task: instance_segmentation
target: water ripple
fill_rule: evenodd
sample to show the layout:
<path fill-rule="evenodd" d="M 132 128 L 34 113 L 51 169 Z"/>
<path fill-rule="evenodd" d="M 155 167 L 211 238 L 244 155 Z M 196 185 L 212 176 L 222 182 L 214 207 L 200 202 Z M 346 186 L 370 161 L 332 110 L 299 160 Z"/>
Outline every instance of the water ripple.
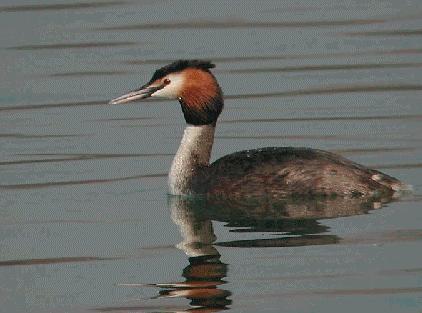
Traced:
<path fill-rule="evenodd" d="M 55 264 L 60 263 L 83 262 L 101 261 L 106 260 L 116 260 L 120 258 L 89 257 L 89 256 L 87 257 L 66 257 L 52 258 L 30 259 L 24 259 L 10 260 L 0 261 L 0 266 L 9 266 L 36 265 Z"/>
<path fill-rule="evenodd" d="M 357 154 L 376 153 L 395 152 L 399 151 L 401 152 L 408 151 L 412 151 L 419 150 L 415 147 L 376 147 L 372 148 L 354 148 L 336 149 L 330 150 L 331 152 L 350 155 L 351 154 Z"/>
<path fill-rule="evenodd" d="M 52 77 L 75 77 L 94 76 L 101 76 L 122 75 L 130 73 L 127 71 L 114 70 L 116 71 L 85 71 L 65 72 L 48 74 L 47 76 Z"/>
<path fill-rule="evenodd" d="M 36 183 L 20 184 L 0 185 L 0 189 L 33 189 L 55 187 L 66 186 L 92 184 L 107 183 L 123 181 L 140 179 L 145 178 L 152 178 L 167 177 L 167 173 L 160 174 L 152 174 L 138 175 L 123 177 L 104 179 L 92 179 L 86 180 L 66 181 L 46 182 Z"/>
<path fill-rule="evenodd" d="M 119 5 L 127 3 L 126 1 L 109 1 L 107 2 L 83 2 L 55 4 L 40 4 L 26 5 L 4 6 L 0 6 L 0 12 L 16 12 L 37 11 L 48 11 L 67 10 L 71 10 L 96 8 Z"/>
<path fill-rule="evenodd" d="M 268 239 L 237 240 L 230 241 L 224 242 L 216 242 L 215 245 L 217 246 L 230 247 L 237 247 L 248 248 L 252 247 L 256 248 L 259 247 L 298 247 L 310 245 L 314 246 L 319 245 L 325 245 L 338 244 L 340 241 L 338 237 L 334 235 L 303 235 L 299 237 L 288 237 Z"/>
<path fill-rule="evenodd" d="M 64 158 L 34 159 L 28 160 L 6 161 L 1 161 L 0 166 L 11 165 L 27 164 L 40 163 L 45 163 L 77 161 L 94 160 L 106 159 L 123 158 L 151 157 L 156 157 L 171 156 L 174 154 L 27 154 L 25 155 L 40 156 L 67 156 Z"/>
<path fill-rule="evenodd" d="M 348 272 L 330 273 L 322 274 L 324 273 L 310 274 L 288 275 L 283 276 L 259 277 L 250 277 L 244 280 L 257 281 L 274 281 L 299 280 L 310 280 L 332 278 L 349 277 L 373 275 L 382 276 L 392 276 L 413 275 L 416 273 L 422 272 L 422 268 L 408 268 L 406 269 L 399 269 L 385 270 L 375 271 L 370 273 L 360 272 Z"/>
<path fill-rule="evenodd" d="M 409 67 L 413 68 L 422 66 L 422 63 L 373 63 L 369 64 L 349 64 L 317 65 L 295 66 L 280 67 L 262 68 L 233 69 L 224 71 L 221 72 L 235 73 L 237 74 L 252 73 L 262 73 L 285 72 L 314 71 L 322 71 L 345 70 L 374 69 L 381 68 L 405 68 Z"/>
<path fill-rule="evenodd" d="M 118 31 L 147 30 L 163 30 L 186 29 L 217 29 L 240 28 L 292 28 L 315 27 L 345 26 L 352 25 L 367 25 L 385 23 L 386 19 L 350 19 L 348 20 L 328 20 L 294 21 L 290 21 L 280 22 L 276 21 L 272 22 L 248 21 L 239 20 L 235 21 L 230 20 L 224 21 L 201 21 L 203 20 L 193 21 L 165 22 L 157 23 L 149 23 L 125 25 L 107 26 L 96 28 L 93 30 Z"/>
<path fill-rule="evenodd" d="M 400 114 L 398 115 L 387 115 L 365 116 L 337 116 L 327 117 L 329 116 L 294 118 L 264 118 L 256 119 L 258 118 L 250 119 L 222 120 L 220 123 L 244 123 L 267 122 L 303 122 L 326 121 L 342 121 L 349 120 L 353 121 L 376 120 L 418 120 L 422 119 L 422 115 L 414 114 Z M 325 136 L 321 137 L 330 138 Z"/>
<path fill-rule="evenodd" d="M 113 41 L 111 42 L 94 42 L 72 43 L 65 43 L 47 44 L 29 45 L 25 45 L 8 47 L 7 49 L 12 50 L 42 50 L 65 49 L 73 49 L 96 48 L 120 47 L 135 45 L 135 42 L 124 41 L 120 42 Z"/>
<path fill-rule="evenodd" d="M 406 293 L 418 293 L 422 292 L 422 287 L 416 287 L 392 288 L 385 287 L 387 288 L 372 288 L 350 289 L 328 289 L 310 290 L 306 290 L 293 292 L 289 292 L 273 294 L 265 294 L 265 297 L 277 297 L 308 296 L 347 296 L 362 295 L 366 296 L 375 295 L 401 294 Z"/>
<path fill-rule="evenodd" d="M 403 164 L 387 164 L 373 165 L 372 167 L 379 169 L 409 169 L 418 168 L 422 168 L 422 163 L 405 163 Z"/>
<path fill-rule="evenodd" d="M 56 103 L 46 104 L 31 104 L 27 105 L 7 106 L 0 106 L 0 111 L 13 111 L 22 110 L 43 109 L 55 108 L 66 107 L 82 106 L 101 105 L 107 105 L 109 101 L 110 100 L 99 100 L 95 101 L 71 102 Z"/>
<path fill-rule="evenodd" d="M 96 308 L 93 310 L 100 312 L 126 312 L 124 311 L 133 312 L 188 312 L 186 306 L 178 305 L 180 306 L 172 305 L 145 305 L 141 306 L 124 306 L 106 307 Z M 214 312 L 212 311 L 200 310 L 202 311 L 200 312 Z"/>
<path fill-rule="evenodd" d="M 225 96 L 226 99 L 248 99 L 257 98 L 280 97 L 305 96 L 310 95 L 321 95 L 328 94 L 349 93 L 374 92 L 411 91 L 422 91 L 422 84 L 395 84 L 375 85 L 367 84 L 365 85 L 355 85 L 335 86 L 319 88 L 312 88 L 278 92 L 262 93 L 247 94 L 229 95 Z"/>
<path fill-rule="evenodd" d="M 355 32 L 350 32 L 344 33 L 345 35 L 352 36 L 383 36 L 381 37 L 388 36 L 417 36 L 422 35 L 422 29 L 398 29 L 394 30 L 379 30 L 375 31 Z"/>
<path fill-rule="evenodd" d="M 35 139 L 54 138 L 58 138 L 77 137 L 83 137 L 87 135 L 71 134 L 67 134 L 61 135 L 57 134 L 45 134 L 41 135 L 31 134 L 11 133 L 0 133 L 0 138 L 4 138 L 23 139 Z"/>
<path fill-rule="evenodd" d="M 205 57 L 202 56 L 203 59 L 209 59 L 219 63 L 244 62 L 269 61 L 274 60 L 299 59 L 322 59 L 338 57 L 362 56 L 395 55 L 422 54 L 422 48 L 411 48 L 409 49 L 402 49 L 380 50 L 377 49 L 364 51 L 343 52 L 327 53 L 292 54 L 257 56 L 244 56 L 222 57 L 217 56 Z M 131 60 L 122 62 L 125 64 L 156 64 L 160 65 L 169 63 L 174 61 L 174 59 L 143 59 L 141 60 Z"/>

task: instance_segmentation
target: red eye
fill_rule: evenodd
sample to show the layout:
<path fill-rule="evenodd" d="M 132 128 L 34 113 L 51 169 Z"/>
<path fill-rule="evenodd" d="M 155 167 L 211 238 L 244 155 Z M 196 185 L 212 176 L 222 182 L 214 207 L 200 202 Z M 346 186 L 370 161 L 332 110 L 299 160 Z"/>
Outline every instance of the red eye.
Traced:
<path fill-rule="evenodd" d="M 170 84 L 171 81 L 169 80 L 171 79 L 165 78 L 163 81 L 164 84 L 166 85 Z"/>

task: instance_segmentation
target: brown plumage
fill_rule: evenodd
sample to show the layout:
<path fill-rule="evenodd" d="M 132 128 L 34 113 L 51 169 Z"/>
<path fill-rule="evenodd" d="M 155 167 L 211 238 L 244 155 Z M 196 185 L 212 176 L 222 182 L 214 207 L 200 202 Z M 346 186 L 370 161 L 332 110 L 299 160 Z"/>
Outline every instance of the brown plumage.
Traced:
<path fill-rule="evenodd" d="M 200 69 L 192 68 L 184 70 L 183 74 L 185 78 L 182 91 L 180 96 L 184 102 L 186 106 L 193 110 L 202 111 L 204 107 L 210 102 L 210 100 L 220 93 L 218 84 L 214 77 L 207 71 Z"/>
<path fill-rule="evenodd" d="M 215 124 L 215 123 L 223 108 L 222 91 L 215 78 L 207 69 L 197 68 L 188 68 L 182 71 L 184 78 L 184 82 L 181 89 L 179 100 L 186 122 L 193 125 Z"/>
<path fill-rule="evenodd" d="M 382 195 L 386 194 L 391 195 L 397 191 L 409 189 L 407 185 L 390 176 L 355 163 L 340 156 L 328 152 L 306 148 L 267 148 L 237 152 L 226 156 L 209 165 L 209 161 L 214 138 L 215 125 L 224 105 L 222 90 L 210 69 L 215 66 L 210 62 L 198 60 L 179 60 L 157 70 L 149 82 L 137 90 L 115 99 L 111 103 L 124 103 L 138 99 L 157 96 L 172 99 L 178 99 L 187 124 L 181 144 L 173 161 L 169 175 L 169 190 L 171 194 L 185 195 L 190 194 L 203 194 L 230 197 L 266 197 L 279 198 L 294 195 L 305 195 L 309 196 L 322 195 L 328 196 L 335 195 L 350 197 L 362 197 Z"/>
<path fill-rule="evenodd" d="M 399 180 L 375 170 L 365 167 L 335 154 L 325 151 L 307 148 L 282 147 L 278 148 L 273 147 L 260 149 L 237 152 L 223 157 L 213 163 L 202 172 L 204 176 L 203 181 L 207 182 L 206 193 L 210 195 L 228 196 L 271 197 L 285 197 L 294 195 L 321 196 L 327 196 L 336 195 L 353 197 L 390 195 L 404 187 Z"/>

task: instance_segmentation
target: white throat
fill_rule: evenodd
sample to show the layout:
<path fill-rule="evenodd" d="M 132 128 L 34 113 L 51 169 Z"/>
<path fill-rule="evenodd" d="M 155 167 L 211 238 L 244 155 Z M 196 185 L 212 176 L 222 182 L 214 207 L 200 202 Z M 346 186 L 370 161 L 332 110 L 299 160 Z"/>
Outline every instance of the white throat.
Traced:
<path fill-rule="evenodd" d="M 214 138 L 215 126 L 211 125 L 201 125 L 197 126 L 189 125 L 185 129 L 181 143 L 171 165 L 168 182 L 169 186 L 169 193 L 175 195 L 184 195 L 198 193 L 198 188 L 201 183 L 199 172 L 209 166 L 209 162 Z"/>

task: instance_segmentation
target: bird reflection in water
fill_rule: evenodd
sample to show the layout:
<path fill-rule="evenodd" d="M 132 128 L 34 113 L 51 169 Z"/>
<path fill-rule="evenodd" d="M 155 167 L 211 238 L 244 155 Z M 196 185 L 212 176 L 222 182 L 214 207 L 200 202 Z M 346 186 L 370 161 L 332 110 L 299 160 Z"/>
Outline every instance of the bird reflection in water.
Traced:
<path fill-rule="evenodd" d="M 221 310 L 227 309 L 227 305 L 231 304 L 231 300 L 227 299 L 231 294 L 228 290 L 222 289 L 218 287 L 226 282 L 223 280 L 227 275 L 227 264 L 221 262 L 219 252 L 213 245 L 216 240 L 211 219 L 202 216 L 198 214 L 206 203 L 203 199 L 188 198 L 176 196 L 172 196 L 168 199 L 171 210 L 172 219 L 179 227 L 183 241 L 176 246 L 185 252 L 189 259 L 189 265 L 184 268 L 182 275 L 186 280 L 182 282 L 154 284 L 154 286 L 161 288 L 158 297 L 183 297 L 190 300 L 191 307 L 187 312 L 217 312 Z"/>
<path fill-rule="evenodd" d="M 172 220 L 179 226 L 183 241 L 176 246 L 183 250 L 189 258 L 189 265 L 183 269 L 182 275 L 186 280 L 182 282 L 164 283 L 152 285 L 161 289 L 157 297 L 181 297 L 190 300 L 191 307 L 185 312 L 217 312 L 228 308 L 231 303 L 230 297 L 231 292 L 224 289 L 224 279 L 227 275 L 227 265 L 220 261 L 220 254 L 216 247 L 220 246 L 233 247 L 283 247 L 336 244 L 342 240 L 337 235 L 327 234 L 329 227 L 322 224 L 318 221 L 324 219 L 366 214 L 371 210 L 380 209 L 393 198 L 373 198 L 369 199 L 353 198 L 288 199 L 273 201 L 269 199 L 231 199 L 173 196 L 169 196 L 169 202 Z M 229 241 L 223 242 L 218 241 L 213 229 L 212 221 L 225 222 L 232 232 L 238 232 L 281 233 L 277 238 Z"/>

